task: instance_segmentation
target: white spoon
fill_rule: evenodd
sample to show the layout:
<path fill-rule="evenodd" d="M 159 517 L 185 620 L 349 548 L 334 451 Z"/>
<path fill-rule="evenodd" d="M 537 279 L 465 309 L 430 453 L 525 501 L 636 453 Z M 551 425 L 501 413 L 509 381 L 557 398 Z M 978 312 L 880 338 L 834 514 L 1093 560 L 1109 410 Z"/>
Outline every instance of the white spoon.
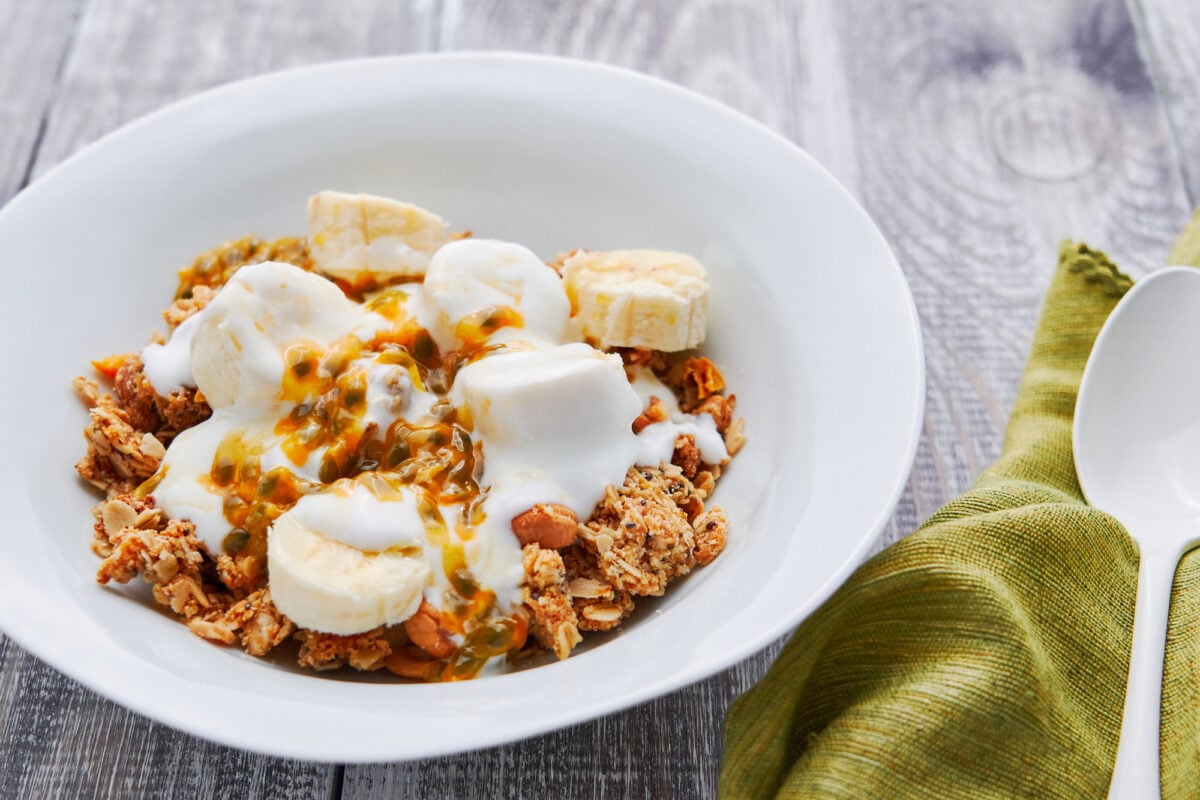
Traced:
<path fill-rule="evenodd" d="M 1200 269 L 1171 266 L 1138 281 L 1112 312 L 1099 334 L 1082 379 L 1074 416 L 1073 443 L 1078 480 L 1089 503 L 1115 516 L 1139 545 L 1140 561 L 1131 661 L 1118 751 L 1109 798 L 1152 798 L 1160 796 L 1159 727 L 1166 630 L 1172 581 L 1179 559 L 1200 538 Z"/>

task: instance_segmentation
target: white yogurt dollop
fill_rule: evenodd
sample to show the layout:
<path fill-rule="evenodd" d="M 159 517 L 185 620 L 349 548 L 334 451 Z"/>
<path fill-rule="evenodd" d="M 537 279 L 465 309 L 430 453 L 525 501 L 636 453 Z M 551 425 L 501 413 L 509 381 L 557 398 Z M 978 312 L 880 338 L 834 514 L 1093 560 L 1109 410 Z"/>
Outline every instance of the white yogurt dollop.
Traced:
<path fill-rule="evenodd" d="M 454 332 L 460 322 L 486 310 L 508 308 L 518 313 L 522 319 L 521 336 L 538 338 L 557 343 L 563 340 L 571 307 L 563 284 L 556 272 L 524 246 L 495 240 L 466 239 L 446 244 L 435 253 L 430 263 L 423 287 L 430 306 L 429 319 L 423 320 L 444 352 L 459 344 Z"/>
<path fill-rule="evenodd" d="M 673 456 L 677 437 L 691 434 L 704 463 L 718 464 L 725 460 L 728 456 L 722 437 L 716 428 L 715 422 L 709 414 L 691 416 L 691 420 L 654 423 L 645 427 L 637 436 L 641 445 L 636 464 L 655 466 L 664 462 L 670 462 Z"/>
<path fill-rule="evenodd" d="M 620 357 L 604 354 L 583 343 L 573 343 L 533 350 L 492 355 L 466 367 L 459 373 L 451 394 L 453 404 L 468 407 L 484 451 L 484 481 L 498 495 L 513 491 L 541 503 L 562 503 L 582 519 L 588 518 L 609 484 L 621 485 L 641 448 L 630 424 L 643 408 L 626 378 Z M 529 475 L 537 476 L 537 483 L 526 484 Z"/>
<path fill-rule="evenodd" d="M 692 435 L 704 463 L 719 464 L 729 457 L 723 438 L 717 430 L 713 417 L 707 413 L 694 415 L 681 412 L 673 392 L 648 368 L 640 365 L 630 368 L 630 382 L 644 409 L 650 404 L 652 398 L 656 398 L 664 404 L 669 416 L 669 421 L 648 425 L 638 435 L 643 447 L 639 454 L 637 464 L 654 465 L 671 460 L 674 450 L 674 443 L 679 436 Z"/>
<path fill-rule="evenodd" d="M 413 491 L 395 489 L 382 498 L 360 482 L 343 480 L 323 491 L 302 498 L 289 512 L 298 523 L 311 530 L 320 532 L 325 538 L 365 551 L 379 552 L 392 548 L 421 548 L 426 542 L 425 529 Z"/>
<path fill-rule="evenodd" d="M 192 371 L 196 384 L 214 409 L 232 405 L 270 405 L 278 400 L 285 366 L 284 353 L 289 345 L 304 342 L 325 346 L 352 334 L 368 340 L 375 332 L 388 326 L 388 321 L 346 298 L 338 287 L 326 279 L 285 264 L 266 262 L 241 268 L 202 311 L 191 349 Z"/>
<path fill-rule="evenodd" d="M 185 320 L 164 345 L 152 344 L 142 350 L 145 372 L 156 392 L 163 395 L 184 386 L 197 386 L 214 409 L 232 405 L 267 405 L 277 401 L 284 369 L 284 354 L 288 345 L 304 342 L 325 346 L 352 333 L 365 340 L 389 326 L 388 321 L 346 298 L 333 282 L 281 262 L 263 262 L 242 267 L 202 310 Z"/>
<path fill-rule="evenodd" d="M 210 488 L 209 477 L 213 466 L 214 456 L 222 442 L 229 436 L 244 436 L 247 430 L 255 425 L 255 418 L 236 409 L 217 410 L 209 419 L 179 434 L 169 445 L 160 468 L 162 479 L 152 493 L 156 502 L 171 518 L 191 520 L 195 527 L 195 533 L 213 555 L 223 553 L 223 539 L 233 528 L 223 514 L 223 497 Z"/>
<path fill-rule="evenodd" d="M 587 520 L 609 485 L 621 486 L 630 467 L 670 462 L 678 435 L 693 435 L 705 463 L 719 463 L 729 457 L 711 416 L 682 414 L 671 391 L 646 368 L 626 370 L 619 356 L 603 353 L 580 341 L 568 322 L 570 305 L 560 276 L 526 248 L 505 242 L 469 239 L 445 244 L 432 257 L 424 283 L 392 288 L 407 295 L 387 313 L 402 317 L 392 321 L 348 299 L 332 282 L 289 265 L 269 262 L 240 268 L 202 311 L 182 323 L 165 345 L 151 345 L 141 353 L 147 377 L 161 395 L 181 386 L 196 386 L 215 410 L 210 419 L 180 434 L 168 448 L 154 498 L 171 517 L 190 519 L 212 554 L 220 554 L 232 524 L 224 517 L 222 492 L 211 480 L 214 455 L 231 436 L 263 472 L 283 466 L 302 482 L 304 496 L 278 519 L 295 542 L 327 555 L 331 541 L 361 552 L 337 552 L 347 576 L 362 554 L 400 552 L 421 565 L 376 565 L 370 575 L 406 575 L 406 592 L 386 594 L 395 607 L 379 618 L 393 623 L 397 608 L 411 614 L 420 594 L 437 606 L 450 587 L 442 547 L 461 546 L 467 567 L 480 586 L 494 592 L 502 611 L 519 604 L 523 568 L 521 546 L 510 528 L 513 517 L 540 503 L 560 504 Z M 282 397 L 287 350 L 298 342 L 321 350 L 352 335 L 361 341 L 414 322 L 430 331 L 442 353 L 482 344 L 485 353 L 459 370 L 446 399 L 426 389 L 414 368 L 365 351 L 344 368 L 366 392 L 353 423 L 381 438 L 398 419 L 417 426 L 433 426 L 434 404 L 446 400 L 469 413 L 472 439 L 482 450 L 483 523 L 460 529 L 464 504 L 445 502 L 432 513 L 411 487 L 398 487 L 371 472 L 325 485 L 318 477 L 327 445 L 302 449 L 286 437 L 297 429 L 279 423 L 313 398 Z M 296 570 L 289 559 L 289 582 L 280 609 L 318 618 L 321 575 Z M 666 405 L 670 419 L 633 434 L 632 424 L 654 395 Z M 513 311 L 495 331 L 481 324 L 493 311 Z M 311 584 L 313 596 L 298 597 Z"/>
<path fill-rule="evenodd" d="M 159 395 L 166 396 L 179 389 L 196 386 L 192 373 L 191 358 L 192 343 L 203 317 L 199 313 L 191 316 L 178 326 L 166 343 L 162 344 L 153 343 L 145 347 L 140 354 L 144 369 L 144 373 L 154 389 Z"/>

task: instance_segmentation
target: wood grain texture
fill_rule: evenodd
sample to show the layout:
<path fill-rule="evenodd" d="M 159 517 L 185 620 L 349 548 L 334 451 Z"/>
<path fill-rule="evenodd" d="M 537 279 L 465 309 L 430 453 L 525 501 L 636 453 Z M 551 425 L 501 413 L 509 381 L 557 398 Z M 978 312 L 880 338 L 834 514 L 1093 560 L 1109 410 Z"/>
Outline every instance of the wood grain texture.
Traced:
<path fill-rule="evenodd" d="M 1152 76 L 1164 106 L 1174 139 L 1190 202 L 1194 206 L 1200 199 L 1200 4 L 1175 0 L 1128 0 L 1140 33 L 1144 55 L 1150 64 Z"/>
<path fill-rule="evenodd" d="M 1068 235 L 1108 250 L 1133 271 L 1159 264 L 1188 211 L 1162 108 L 1139 53 L 1132 20 L 1120 0 L 1024 0 L 997 5 L 972 2 L 840 3 L 808 3 L 806 13 L 822 17 L 808 37 L 807 97 L 833 81 L 847 100 L 841 113 L 818 114 L 807 104 L 804 127 L 815 155 L 845 174 L 895 249 L 912 288 L 925 333 L 928 385 L 925 431 L 910 485 L 896 516 L 902 534 L 968 485 L 996 457 L 1059 241 Z"/>
<path fill-rule="evenodd" d="M 24 171 L 31 158 L 35 177 L 97 137 L 140 115 L 215 84 L 269 70 L 336 58 L 425 49 L 431 41 L 431 4 L 408 5 L 362 0 L 339 2 L 264 0 L 259 2 L 147 3 L 136 0 L 91 0 L 74 28 L 70 25 L 71 4 L 61 0 L 46 4 L 46 20 L 29 13 L 38 3 L 0 3 L 0 20 L 24 25 L 24 31 L 7 30 L 13 42 L 33 41 L 46 49 L 37 72 L 49 73 L 53 107 L 32 107 L 9 87 L 7 81 L 42 77 L 10 68 L 0 72 L 1 105 L 36 126 L 45 113 L 45 132 L 35 153 L 32 135 L 25 136 L 27 152 L 14 157 Z M 340 784 L 340 771 L 333 766 L 266 758 L 202 741 L 151 722 L 95 695 L 6 641 L 0 652 L 0 794 L 5 797 L 307 798 L 331 796 Z M 74 35 L 73 46 L 60 71 L 61 51 L 51 27 Z M 253 724 L 230 709 L 231 724 Z M 7 125 L 0 149 L 12 146 Z"/>
<path fill-rule="evenodd" d="M 403 4 L 387 0 L 146 3 L 141 0 L 0 0 L 0 18 L 10 42 L 0 56 L 0 200 L 83 145 L 135 116 L 216 83 L 274 68 L 338 57 L 423 49 L 507 48 L 579 56 L 640 69 L 715 96 L 802 143 L 857 195 L 887 235 L 910 281 L 924 328 L 929 386 L 925 428 L 912 478 L 880 545 L 898 539 L 970 482 L 996 455 L 1059 238 L 1070 235 L 1106 249 L 1135 271 L 1158 265 L 1199 187 L 1200 123 L 1200 11 L 1167 0 L 1047 0 L 980 3 L 975 0 L 655 0 L 417 0 Z M 765 672 L 780 644 L 705 682 L 623 713 L 509 746 L 449 758 L 365 767 L 338 768 L 258 757 L 179 734 L 106 702 L 5 641 L 0 644 L 0 784 L 4 797 L 396 797 L 709 797 L 719 768 L 722 714 L 730 701 Z"/>
<path fill-rule="evenodd" d="M 84 0 L 48 0 L 40 3 L 20 2 L 0 3 L 0 30 L 5 31 L 5 44 L 0 50 L 0 140 L 0 206 L 28 181 L 32 167 L 31 161 L 45 128 L 46 117 L 58 87 L 63 65 L 75 36 Z"/>
<path fill-rule="evenodd" d="M 0 646 L 0 787 L 0 795 L 9 798 L 213 798 L 291 798 L 328 796 L 337 776 L 332 767 L 273 759 L 204 742 L 150 721 L 97 696 L 5 641 Z M 236 710 L 230 709 L 231 724 L 253 724 L 237 718 Z"/>
<path fill-rule="evenodd" d="M 214 85 L 273 70 L 334 59 L 429 49 L 432 35 L 432 2 L 397 3 L 374 0 L 347 0 L 331 3 L 314 0 L 218 0 L 200 3 L 154 3 L 135 0 L 90 0 L 66 68 L 34 170 L 35 176 L 103 134 L 150 111 Z"/>
<path fill-rule="evenodd" d="M 583 58 L 635 69 L 682 84 L 727 103 L 791 137 L 799 137 L 795 90 L 800 64 L 789 27 L 796 4 L 787 0 L 661 0 L 610 0 L 606 2 L 566 0 L 443 0 L 438 49 L 511 49 Z"/>

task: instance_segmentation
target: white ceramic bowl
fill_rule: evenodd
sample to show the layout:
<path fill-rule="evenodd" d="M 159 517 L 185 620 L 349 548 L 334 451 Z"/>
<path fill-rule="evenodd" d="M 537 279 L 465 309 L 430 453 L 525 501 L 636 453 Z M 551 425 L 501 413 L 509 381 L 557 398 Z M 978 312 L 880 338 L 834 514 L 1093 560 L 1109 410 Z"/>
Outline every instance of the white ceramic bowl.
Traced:
<path fill-rule="evenodd" d="M 761 649 L 812 611 L 851 572 L 889 516 L 911 465 L 920 427 L 924 382 L 918 321 L 903 275 L 879 232 L 852 198 L 805 153 L 753 121 L 696 94 L 641 75 L 586 63 L 516 55 L 465 54 L 343 62 L 263 76 L 201 94 L 133 123 L 87 148 L 16 198 L 0 214 L 0 250 L 10 282 L 0 305 L 10 368 L 0 410 L 9 427 L 8 456 L 0 461 L 0 496 L 6 509 L 0 575 L 0 628 L 40 658 L 119 703 L 177 728 L 227 744 L 284 756 L 354 762 L 420 757 L 497 744 L 613 712 L 711 675 Z M 465 683 L 414 686 L 311 675 L 205 643 L 149 603 L 144 589 L 99 587 L 89 545 L 93 494 L 73 473 L 86 415 L 69 386 L 93 358 L 141 347 L 174 289 L 176 269 L 206 248 L 249 232 L 268 237 L 303 233 L 305 198 L 323 187 L 408 198 L 481 235 L 519 241 L 546 257 L 569 248 L 653 247 L 691 252 L 708 264 L 713 286 L 707 353 L 720 365 L 746 419 L 749 442 L 715 494 L 734 522 L 727 549 L 712 566 L 695 572 L 611 637 L 563 662 Z"/>

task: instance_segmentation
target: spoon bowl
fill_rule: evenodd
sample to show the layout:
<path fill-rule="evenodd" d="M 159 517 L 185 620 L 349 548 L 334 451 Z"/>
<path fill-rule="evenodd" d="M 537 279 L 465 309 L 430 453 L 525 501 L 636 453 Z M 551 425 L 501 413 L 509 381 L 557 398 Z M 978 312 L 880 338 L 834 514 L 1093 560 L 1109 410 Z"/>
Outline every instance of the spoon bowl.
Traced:
<path fill-rule="evenodd" d="M 1178 561 L 1200 535 L 1200 269 L 1170 266 L 1139 281 L 1115 307 L 1097 338 L 1081 382 L 1074 415 L 1073 444 L 1077 474 L 1087 502 L 1119 519 L 1139 546 L 1139 578 L 1132 651 L 1119 748 L 1109 798 L 1160 796 L 1159 731 L 1164 650 L 1171 588 Z"/>

